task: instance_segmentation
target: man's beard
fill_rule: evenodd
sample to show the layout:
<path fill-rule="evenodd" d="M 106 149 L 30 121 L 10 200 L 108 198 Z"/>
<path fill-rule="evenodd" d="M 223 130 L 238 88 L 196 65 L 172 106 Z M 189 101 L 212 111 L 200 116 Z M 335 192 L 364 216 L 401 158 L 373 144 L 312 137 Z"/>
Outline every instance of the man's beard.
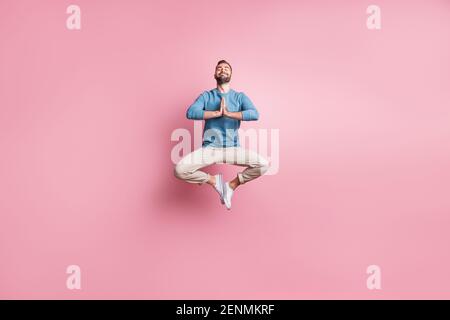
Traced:
<path fill-rule="evenodd" d="M 231 78 L 231 75 L 229 76 L 222 74 L 224 75 L 216 76 L 215 74 L 215 78 L 216 80 L 218 85 L 220 85 L 230 82 Z"/>

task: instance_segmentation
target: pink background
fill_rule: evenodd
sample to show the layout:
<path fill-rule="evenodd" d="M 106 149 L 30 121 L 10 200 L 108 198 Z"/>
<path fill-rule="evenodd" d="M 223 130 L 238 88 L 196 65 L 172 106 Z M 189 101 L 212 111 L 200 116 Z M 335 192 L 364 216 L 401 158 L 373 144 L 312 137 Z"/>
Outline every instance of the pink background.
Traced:
<path fill-rule="evenodd" d="M 111 298 L 168 299 L 177 298 L 294 299 L 313 298 L 450 298 L 450 194 L 450 1 L 226 1 L 33 1 L 1 0 L 0 11 L 0 298 L 55 298 L 74 299 Z M 171 132 L 178 128 L 193 129 L 193 122 L 185 118 L 186 109 L 203 90 L 214 88 L 213 68 L 221 57 L 231 61 L 234 70 L 232 88 L 247 93 L 262 114 L 258 122 L 242 123 L 242 128 L 280 129 L 280 167 L 277 175 L 267 175 L 237 190 L 231 213 L 222 207 L 213 189 L 186 184 L 173 177 Z M 73 32 L 66 28 L 66 7 L 74 2 L 82 9 L 82 30 Z M 366 29 L 366 7 L 372 3 L 381 6 L 382 30 L 376 31 Z M 82 271 L 82 291 L 66 289 L 66 266 L 78 264 Z M 381 266 L 382 290 L 366 289 L 366 267 L 373 264 Z M 226 178 L 231 179 L 239 167 L 226 167 Z M 210 172 L 217 172 L 224 167 L 213 166 Z"/>

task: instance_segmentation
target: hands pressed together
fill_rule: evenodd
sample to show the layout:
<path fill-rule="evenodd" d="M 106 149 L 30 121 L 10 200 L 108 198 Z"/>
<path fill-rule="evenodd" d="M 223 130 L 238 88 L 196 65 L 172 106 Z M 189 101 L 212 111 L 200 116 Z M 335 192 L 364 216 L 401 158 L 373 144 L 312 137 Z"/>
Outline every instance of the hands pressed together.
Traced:
<path fill-rule="evenodd" d="M 225 116 L 223 117 L 228 117 L 233 119 L 242 120 L 242 113 L 240 112 L 232 112 L 228 111 L 224 97 L 222 97 L 221 100 L 220 105 L 220 109 L 215 111 L 212 111 L 211 117 L 207 117 L 210 118 L 215 118 Z"/>

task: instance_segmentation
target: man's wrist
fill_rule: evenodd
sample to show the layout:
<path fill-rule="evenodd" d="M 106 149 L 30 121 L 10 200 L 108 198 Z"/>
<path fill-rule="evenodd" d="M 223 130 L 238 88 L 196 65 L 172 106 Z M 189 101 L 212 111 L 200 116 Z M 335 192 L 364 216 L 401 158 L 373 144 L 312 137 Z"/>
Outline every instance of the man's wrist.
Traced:
<path fill-rule="evenodd" d="M 241 120 L 243 119 L 242 112 L 232 112 L 224 111 L 224 116 L 227 117 L 234 119 Z"/>

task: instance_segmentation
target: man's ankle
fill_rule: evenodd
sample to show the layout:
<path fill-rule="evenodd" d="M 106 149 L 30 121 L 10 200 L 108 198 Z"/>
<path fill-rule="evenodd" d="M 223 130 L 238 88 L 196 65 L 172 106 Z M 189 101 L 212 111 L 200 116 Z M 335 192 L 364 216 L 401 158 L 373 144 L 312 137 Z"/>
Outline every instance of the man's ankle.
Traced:
<path fill-rule="evenodd" d="M 236 183 L 230 182 L 229 185 L 232 189 L 233 190 L 235 190 L 239 185 L 239 183 Z"/>
<path fill-rule="evenodd" d="M 215 186 L 216 181 L 216 177 L 212 175 L 211 175 L 209 180 L 208 183 L 209 184 L 212 186 Z"/>

